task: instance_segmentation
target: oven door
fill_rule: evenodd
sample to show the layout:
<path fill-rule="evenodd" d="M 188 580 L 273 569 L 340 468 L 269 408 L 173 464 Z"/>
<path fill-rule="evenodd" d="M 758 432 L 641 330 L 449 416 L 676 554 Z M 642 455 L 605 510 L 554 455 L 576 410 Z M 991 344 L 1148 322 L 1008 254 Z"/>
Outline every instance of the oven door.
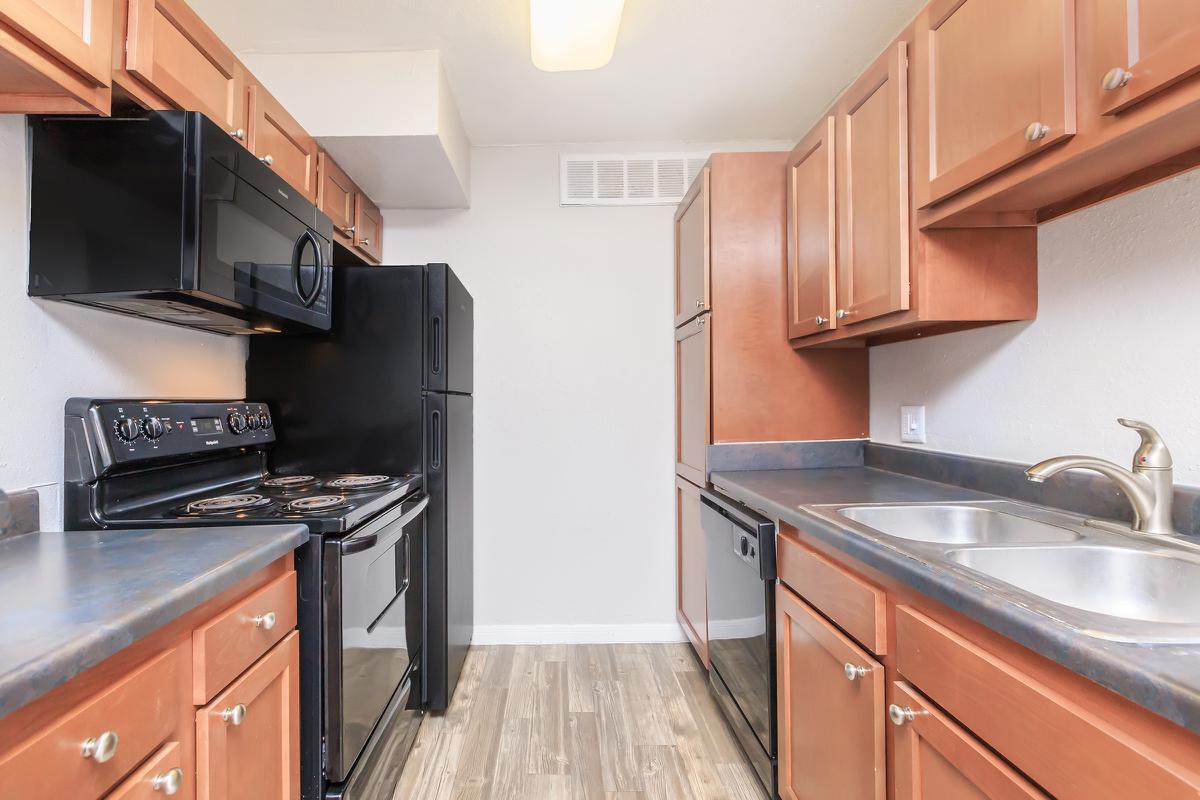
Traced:
<path fill-rule="evenodd" d="M 701 522 L 706 538 L 709 653 L 712 667 L 711 683 L 731 724 L 765 784 L 771 786 L 776 734 L 775 710 L 776 670 L 774 632 L 775 524 L 739 504 L 708 491 L 702 491 Z"/>
<path fill-rule="evenodd" d="M 404 683 L 418 655 L 422 636 L 422 566 L 424 559 L 424 513 L 429 501 L 423 493 L 398 505 L 345 538 L 325 541 L 323 588 L 325 641 L 324 657 L 326 777 L 335 784 L 345 780 L 398 688 Z"/>

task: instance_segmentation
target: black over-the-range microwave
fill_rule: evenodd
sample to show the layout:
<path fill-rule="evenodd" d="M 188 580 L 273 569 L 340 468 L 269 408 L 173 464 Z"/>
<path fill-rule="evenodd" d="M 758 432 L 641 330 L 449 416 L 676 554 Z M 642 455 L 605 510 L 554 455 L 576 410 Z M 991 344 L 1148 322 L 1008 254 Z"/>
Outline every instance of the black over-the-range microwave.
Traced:
<path fill-rule="evenodd" d="M 171 111 L 127 119 L 49 116 L 29 118 L 30 177 L 29 294 L 225 334 L 300 332 L 330 329 L 332 220 L 212 121 L 197 112 Z"/>

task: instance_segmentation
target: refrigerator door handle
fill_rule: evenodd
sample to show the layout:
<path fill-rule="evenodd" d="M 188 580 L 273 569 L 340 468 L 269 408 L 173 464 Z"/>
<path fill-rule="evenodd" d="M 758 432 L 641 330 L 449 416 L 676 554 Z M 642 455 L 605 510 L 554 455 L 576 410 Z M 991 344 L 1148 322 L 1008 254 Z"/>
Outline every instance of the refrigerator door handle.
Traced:
<path fill-rule="evenodd" d="M 441 468 L 442 447 L 441 442 L 441 412 L 437 410 L 431 411 L 431 430 L 430 434 L 431 442 L 431 449 L 430 468 L 435 471 Z"/>
<path fill-rule="evenodd" d="M 441 373 L 442 365 L 442 339 L 441 335 L 442 323 L 440 316 L 434 316 L 431 321 L 431 361 L 430 368 L 432 374 L 436 375 Z"/>

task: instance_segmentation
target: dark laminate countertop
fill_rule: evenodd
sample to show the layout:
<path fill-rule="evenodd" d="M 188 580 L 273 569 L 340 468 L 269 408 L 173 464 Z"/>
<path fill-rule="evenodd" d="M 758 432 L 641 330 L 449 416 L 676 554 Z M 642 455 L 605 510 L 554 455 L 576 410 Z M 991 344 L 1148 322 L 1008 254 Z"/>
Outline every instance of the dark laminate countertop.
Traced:
<path fill-rule="evenodd" d="M 307 527 L 294 525 L 276 525 L 25 534 L 0 541 L 0 710 L 5 716 L 175 619 L 299 546 L 308 538 Z"/>
<path fill-rule="evenodd" d="M 787 522 L 826 543 L 1070 669 L 1187 728 L 1200 734 L 1200 644 L 1136 644 L 1092 637 L 999 594 L 995 589 L 906 550 L 902 541 L 880 542 L 817 514 L 811 507 L 824 504 L 998 500 L 997 496 L 871 468 L 714 472 L 710 480 L 721 492 L 770 516 Z"/>

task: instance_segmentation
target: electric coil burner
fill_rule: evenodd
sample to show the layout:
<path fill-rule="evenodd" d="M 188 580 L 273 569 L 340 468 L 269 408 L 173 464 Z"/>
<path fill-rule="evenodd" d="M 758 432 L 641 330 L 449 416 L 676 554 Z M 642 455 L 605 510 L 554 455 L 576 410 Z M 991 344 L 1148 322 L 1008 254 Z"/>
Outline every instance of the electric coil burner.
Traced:
<path fill-rule="evenodd" d="M 238 493 L 219 496 L 193 501 L 175 511 L 180 515 L 189 515 L 210 516 L 232 514 L 271 505 L 272 500 L 260 494 L 252 493 Z"/>
<path fill-rule="evenodd" d="M 397 485 L 402 479 L 386 475 L 345 475 L 326 480 L 323 484 L 324 488 L 346 492 L 375 491 Z"/>
<path fill-rule="evenodd" d="M 293 500 L 284 505 L 284 513 L 316 513 L 325 512 L 350 506 L 349 501 L 343 495 L 310 495 Z"/>
<path fill-rule="evenodd" d="M 268 470 L 277 429 L 263 403 L 72 399 L 66 405 L 64 520 L 67 530 L 178 528 L 181 535 L 202 536 L 204 526 L 303 524 L 310 539 L 294 553 L 301 659 L 299 674 L 300 758 L 300 800 L 372 800 L 391 796 L 423 714 L 425 692 L 422 653 L 427 634 L 425 595 L 426 509 L 430 503 L 418 475 L 347 474 L 351 465 L 329 452 L 331 463 L 308 466 L 281 463 L 279 475 Z"/>

